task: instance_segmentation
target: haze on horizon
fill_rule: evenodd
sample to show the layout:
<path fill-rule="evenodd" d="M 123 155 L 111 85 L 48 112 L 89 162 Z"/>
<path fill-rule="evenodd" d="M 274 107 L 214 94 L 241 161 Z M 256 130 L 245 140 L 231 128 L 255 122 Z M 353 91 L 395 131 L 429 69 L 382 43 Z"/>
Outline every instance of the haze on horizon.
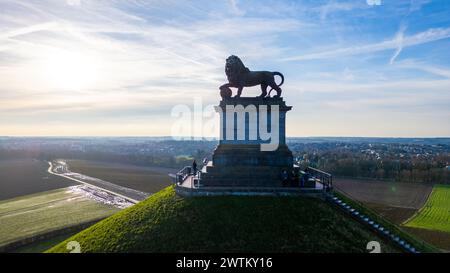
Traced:
<path fill-rule="evenodd" d="M 250 69 L 279 71 L 284 74 L 283 97 L 294 108 L 288 115 L 287 136 L 449 137 L 450 133 L 450 0 L 388 0 L 258 1 L 142 1 L 44 0 L 40 1 L 0 0 L 0 129 L 0 136 L 169 136 L 172 122 L 171 111 L 175 105 L 193 106 L 195 99 L 201 100 L 203 106 L 217 104 L 220 98 L 218 87 L 225 82 L 224 66 L 225 58 L 232 54 L 238 55 Z M 257 96 L 260 87 L 244 88 L 243 96 Z"/>

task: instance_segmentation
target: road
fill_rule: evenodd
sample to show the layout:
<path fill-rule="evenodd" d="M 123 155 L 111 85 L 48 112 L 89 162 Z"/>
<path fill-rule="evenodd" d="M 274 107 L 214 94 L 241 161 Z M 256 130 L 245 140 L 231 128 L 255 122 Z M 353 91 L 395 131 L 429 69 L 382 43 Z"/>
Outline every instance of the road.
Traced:
<path fill-rule="evenodd" d="M 84 175 L 79 173 L 71 172 L 68 167 L 66 162 L 61 160 L 49 161 L 49 165 L 48 172 L 51 174 L 63 177 L 72 180 L 81 184 L 85 185 L 92 190 L 101 191 L 124 199 L 127 201 L 135 204 L 143 200 L 149 196 L 149 194 L 144 192 L 139 191 L 125 187 L 117 185 L 113 183 L 96 178 Z"/>

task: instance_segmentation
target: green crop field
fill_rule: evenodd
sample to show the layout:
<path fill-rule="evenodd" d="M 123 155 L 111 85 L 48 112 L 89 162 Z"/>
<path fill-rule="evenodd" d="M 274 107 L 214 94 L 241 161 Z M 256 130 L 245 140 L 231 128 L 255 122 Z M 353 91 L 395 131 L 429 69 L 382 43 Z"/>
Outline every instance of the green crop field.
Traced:
<path fill-rule="evenodd" d="M 429 198 L 422 209 L 409 221 L 405 225 L 408 227 L 420 228 L 432 230 L 436 230 L 450 233 L 450 185 L 435 185 L 431 194 Z"/>
<path fill-rule="evenodd" d="M 119 209 L 106 205 L 97 202 L 87 198 L 81 193 L 70 191 L 68 188 L 54 190 L 0 201 L 0 247 L 18 241 L 43 234 L 88 222 L 101 219 L 111 215 L 118 211 Z"/>

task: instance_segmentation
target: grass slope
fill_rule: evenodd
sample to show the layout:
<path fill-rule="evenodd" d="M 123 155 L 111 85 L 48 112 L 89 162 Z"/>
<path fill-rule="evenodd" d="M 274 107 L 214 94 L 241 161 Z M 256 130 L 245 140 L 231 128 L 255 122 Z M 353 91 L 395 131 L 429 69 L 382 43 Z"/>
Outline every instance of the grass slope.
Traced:
<path fill-rule="evenodd" d="M 173 187 L 168 187 L 134 206 L 124 210 L 88 228 L 49 250 L 49 252 L 67 252 L 66 248 L 67 242 L 75 240 L 80 243 L 82 252 L 367 252 L 366 246 L 369 241 L 376 240 L 381 243 L 383 252 L 393 252 L 397 251 L 361 225 L 320 200 L 296 197 L 253 197 L 239 196 L 183 198 L 175 194 Z"/>
<path fill-rule="evenodd" d="M 446 232 L 450 232 L 450 185 L 435 185 L 431 194 L 429 198 L 423 208 L 409 221 L 405 225 L 408 227 L 420 228 L 432 230 L 436 230 Z"/>

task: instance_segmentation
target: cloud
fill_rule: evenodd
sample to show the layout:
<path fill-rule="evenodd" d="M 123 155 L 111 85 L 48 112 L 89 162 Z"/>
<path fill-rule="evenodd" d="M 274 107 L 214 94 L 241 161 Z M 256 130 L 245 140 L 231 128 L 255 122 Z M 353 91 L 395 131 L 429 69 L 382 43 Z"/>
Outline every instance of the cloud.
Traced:
<path fill-rule="evenodd" d="M 342 11 L 349 11 L 362 6 L 357 3 L 351 2 L 337 2 L 333 0 L 334 1 L 328 1 L 328 3 L 323 5 L 319 8 L 320 12 L 320 18 L 323 22 L 326 19 L 329 14 Z"/>
<path fill-rule="evenodd" d="M 450 27 L 448 28 L 431 28 L 423 32 L 421 32 L 411 36 L 404 36 L 402 28 L 393 39 L 387 40 L 381 42 L 356 46 L 352 46 L 325 51 L 284 58 L 283 61 L 299 61 L 306 60 L 331 59 L 344 56 L 357 55 L 393 49 L 399 52 L 393 55 L 396 57 L 403 48 L 422 44 L 432 42 L 450 37 Z"/>
<path fill-rule="evenodd" d="M 394 39 L 396 43 L 397 47 L 395 52 L 391 58 L 390 60 L 390 64 L 393 64 L 395 60 L 399 55 L 401 52 L 403 48 L 403 45 L 404 33 L 406 29 L 406 25 L 405 25 L 402 23 Z"/>
<path fill-rule="evenodd" d="M 431 2 L 431 0 L 410 0 L 410 7 L 409 11 L 410 13 L 416 11 L 420 10 L 422 7 L 423 6 Z"/>
<path fill-rule="evenodd" d="M 423 62 L 409 59 L 396 63 L 396 67 L 400 68 L 413 69 L 422 71 L 445 78 L 450 79 L 450 69 L 447 69 L 430 65 Z"/>
<path fill-rule="evenodd" d="M 232 9 L 233 13 L 239 16 L 241 16 L 245 14 L 245 11 L 244 10 L 239 8 L 237 2 L 239 0 L 229 0 L 230 5 Z"/>
<path fill-rule="evenodd" d="M 81 5 L 81 0 L 66 0 L 67 5 L 72 6 L 77 6 Z"/>
<path fill-rule="evenodd" d="M 382 3 L 382 1 L 380 0 L 366 0 L 366 3 L 370 6 L 380 6 Z"/>
<path fill-rule="evenodd" d="M 59 25 L 55 22 L 45 22 L 47 23 L 42 23 L 25 27 L 17 28 L 6 32 L 2 34 L 0 34 L 0 39 L 10 39 L 19 36 L 32 33 L 41 31 L 54 30 Z"/>

